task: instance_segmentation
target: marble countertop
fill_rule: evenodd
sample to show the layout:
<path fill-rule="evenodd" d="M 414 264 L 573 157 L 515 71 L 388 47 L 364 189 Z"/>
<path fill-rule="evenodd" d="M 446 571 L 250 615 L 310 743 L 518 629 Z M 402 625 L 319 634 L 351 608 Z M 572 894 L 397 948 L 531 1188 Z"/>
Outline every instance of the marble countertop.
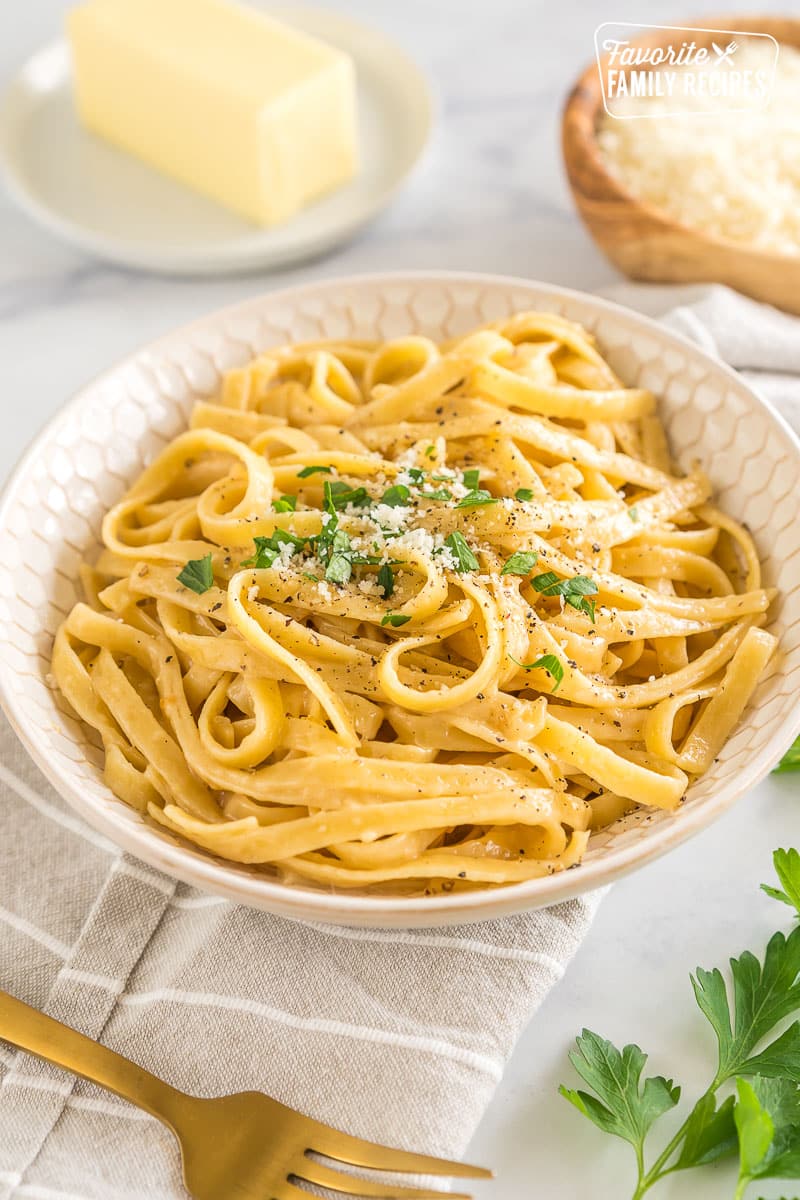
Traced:
<path fill-rule="evenodd" d="M 359 239 L 323 260 L 281 274 L 189 281 L 126 272 L 86 258 L 37 229 L 0 194 L 0 380 L 5 411 L 0 452 L 0 477 L 6 474 L 37 429 L 79 385 L 137 345 L 208 310 L 283 283 L 385 268 L 459 268 L 528 276 L 593 291 L 616 282 L 616 274 L 595 249 L 573 211 L 560 163 L 558 114 L 568 85 L 593 53 L 593 28 L 604 20 L 676 24 L 686 15 L 683 0 L 620 0 L 608 11 L 594 0 L 491 0 L 323 0 L 393 36 L 427 71 L 439 96 L 439 122 L 428 156 L 399 198 Z M 556 1095 L 559 1082 L 573 1078 L 565 1056 L 573 1037 L 585 1024 L 619 1043 L 633 1039 L 651 1054 L 655 1072 L 675 1075 L 689 1098 L 700 1093 L 713 1069 L 714 1045 L 694 1004 L 687 975 L 698 965 L 713 966 L 748 947 L 758 950 L 784 917 L 757 888 L 769 875 L 772 848 L 798 841 L 798 778 L 771 778 L 707 832 L 647 869 L 617 884 L 605 899 L 589 938 L 522 1038 L 470 1149 L 471 1158 L 495 1167 L 499 1182 L 480 1190 L 481 1200 L 624 1199 L 632 1190 L 632 1154 L 624 1144 L 601 1135 Z M 32 0 L 5 7 L 0 20 L 0 84 L 32 52 L 60 30 L 67 0 Z M 722 1200 L 733 1192 L 731 1167 L 669 1178 L 654 1194 L 665 1200 Z M 716 0 L 692 0 L 695 16 L 715 12 Z M 761 3 L 736 1 L 739 11 L 762 11 Z M 782 9 L 800 14 L 798 0 L 784 0 Z M 780 1196 L 778 1186 L 761 1194 Z"/>

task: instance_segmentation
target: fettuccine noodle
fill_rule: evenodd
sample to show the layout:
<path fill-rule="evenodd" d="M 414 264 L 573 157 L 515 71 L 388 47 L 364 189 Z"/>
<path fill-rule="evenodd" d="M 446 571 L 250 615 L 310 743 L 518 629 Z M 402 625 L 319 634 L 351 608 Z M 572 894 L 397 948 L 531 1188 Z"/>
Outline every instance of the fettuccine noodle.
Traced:
<path fill-rule="evenodd" d="M 382 343 L 324 342 L 275 348 L 227 376 L 217 401 L 197 403 L 189 430 L 173 440 L 104 519 L 102 553 L 83 573 L 86 601 L 75 605 L 54 641 L 53 672 L 64 697 L 103 740 L 106 782 L 116 795 L 167 830 L 221 858 L 260 866 L 281 878 L 335 888 L 431 894 L 532 879 L 579 864 L 591 833 L 640 805 L 676 810 L 691 780 L 708 769 L 739 719 L 776 645 L 762 627 L 772 595 L 762 585 L 758 557 L 746 529 L 716 509 L 703 472 L 676 473 L 651 393 L 622 385 L 583 329 L 555 315 L 528 311 L 441 346 L 417 334 Z"/>

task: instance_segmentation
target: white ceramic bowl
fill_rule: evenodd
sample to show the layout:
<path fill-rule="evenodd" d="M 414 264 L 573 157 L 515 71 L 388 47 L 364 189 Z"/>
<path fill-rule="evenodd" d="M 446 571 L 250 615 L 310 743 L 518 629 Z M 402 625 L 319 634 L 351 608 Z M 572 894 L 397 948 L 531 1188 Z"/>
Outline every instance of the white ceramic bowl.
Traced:
<path fill-rule="evenodd" d="M 296 918 L 364 926 L 433 926 L 485 919 L 562 900 L 604 884 L 648 862 L 703 828 L 764 776 L 800 730 L 800 538 L 796 494 L 800 468 L 800 443 L 783 421 L 730 370 L 647 319 L 605 301 L 549 285 L 508 278 L 450 273 L 400 273 L 331 281 L 268 294 L 206 318 L 147 347 L 90 384 L 59 412 L 24 455 L 0 501 L 0 702 L 35 762 L 66 800 L 91 825 L 141 859 L 191 884 L 240 902 Z M 179 842 L 116 800 L 101 780 L 101 752 L 46 681 L 53 633 L 75 600 L 78 563 L 95 549 L 102 515 L 165 443 L 185 427 L 194 400 L 216 393 L 222 372 L 274 344 L 323 337 L 390 337 L 415 329 L 440 340 L 525 307 L 559 312 L 595 333 L 610 363 L 628 384 L 651 388 L 657 395 L 676 458 L 685 466 L 699 455 L 723 507 L 750 527 L 758 544 L 768 583 L 780 588 L 771 627 L 781 640 L 781 655 L 713 769 L 694 786 L 679 813 L 638 813 L 594 837 L 583 865 L 562 874 L 485 892 L 414 899 L 335 894 L 277 883 L 255 870 L 223 862 Z"/>

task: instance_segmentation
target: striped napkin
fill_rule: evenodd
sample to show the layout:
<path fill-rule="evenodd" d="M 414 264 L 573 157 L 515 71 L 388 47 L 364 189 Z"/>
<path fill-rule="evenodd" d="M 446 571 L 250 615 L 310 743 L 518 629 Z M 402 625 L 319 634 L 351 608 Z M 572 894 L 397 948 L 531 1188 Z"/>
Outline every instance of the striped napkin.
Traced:
<path fill-rule="evenodd" d="M 254 1088 L 353 1134 L 419 1151 L 460 1157 L 498 1082 L 519 1033 L 565 968 L 589 927 L 596 903 L 594 898 L 477 926 L 426 931 L 375 931 L 301 924 L 244 908 L 180 884 L 122 853 L 68 810 L 30 761 L 4 719 L 0 716 L 0 987 L 124 1054 L 182 1089 L 204 1096 Z M 184 1196 L 175 1141 L 159 1123 L 123 1101 L 0 1043 L 0 1200 L 168 1200 Z"/>

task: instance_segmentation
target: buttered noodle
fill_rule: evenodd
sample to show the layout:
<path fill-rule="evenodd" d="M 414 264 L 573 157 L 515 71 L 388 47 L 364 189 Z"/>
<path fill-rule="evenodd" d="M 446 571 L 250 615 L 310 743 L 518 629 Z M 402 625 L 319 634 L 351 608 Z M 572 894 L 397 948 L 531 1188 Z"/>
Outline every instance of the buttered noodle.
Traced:
<path fill-rule="evenodd" d="M 737 722 L 776 644 L 762 626 L 770 600 L 749 533 L 715 507 L 703 472 L 676 473 L 650 392 L 623 386 L 583 329 L 551 314 L 521 313 L 442 346 L 415 334 L 381 344 L 325 342 L 277 348 L 227 375 L 219 399 L 196 404 L 189 430 L 173 440 L 104 519 L 102 553 L 82 572 L 87 601 L 76 604 L 56 637 L 52 669 L 63 695 L 103 740 L 106 782 L 117 796 L 168 830 L 225 859 L 268 867 L 282 877 L 331 887 L 433 893 L 526 880 L 578 864 L 591 832 L 639 805 L 675 809 L 692 779 L 707 770 Z"/>

